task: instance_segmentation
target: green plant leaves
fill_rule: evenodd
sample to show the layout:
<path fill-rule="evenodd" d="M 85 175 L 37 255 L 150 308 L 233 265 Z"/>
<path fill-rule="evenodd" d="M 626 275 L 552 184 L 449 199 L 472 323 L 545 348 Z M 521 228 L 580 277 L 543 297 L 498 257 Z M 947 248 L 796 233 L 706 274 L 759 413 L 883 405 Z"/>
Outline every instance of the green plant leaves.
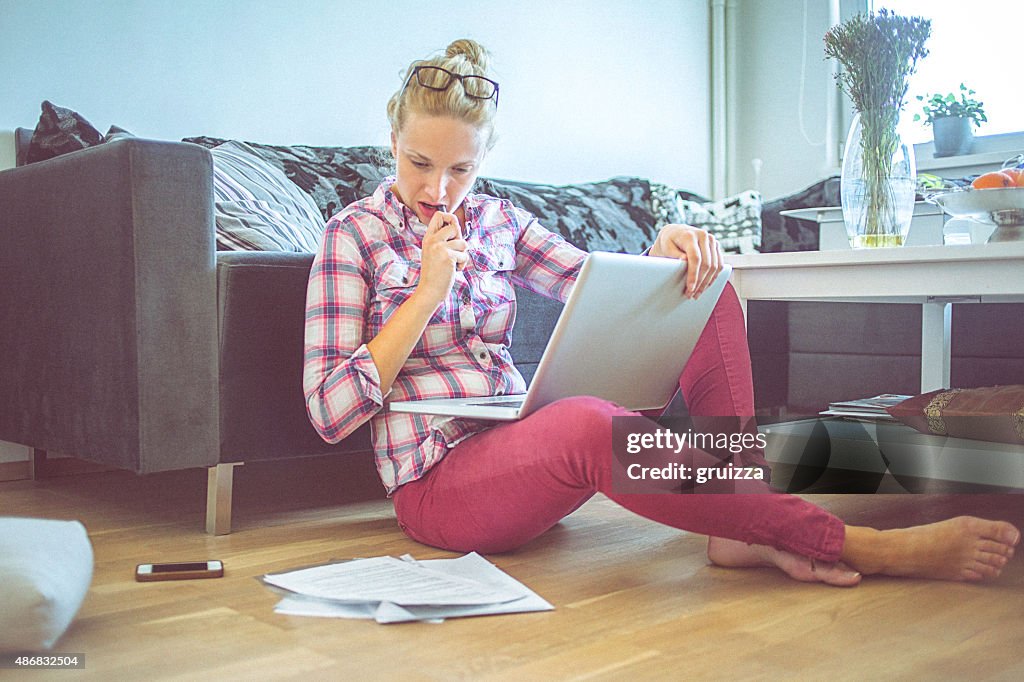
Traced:
<path fill-rule="evenodd" d="M 970 89 L 962 82 L 958 89 L 959 98 L 955 93 L 924 95 L 915 96 L 917 100 L 924 103 L 922 107 L 923 117 L 926 125 L 932 124 L 935 119 L 949 117 L 970 118 L 977 127 L 987 120 L 983 102 L 972 97 L 977 93 L 972 89 Z M 922 120 L 921 114 L 914 114 L 914 121 Z"/>

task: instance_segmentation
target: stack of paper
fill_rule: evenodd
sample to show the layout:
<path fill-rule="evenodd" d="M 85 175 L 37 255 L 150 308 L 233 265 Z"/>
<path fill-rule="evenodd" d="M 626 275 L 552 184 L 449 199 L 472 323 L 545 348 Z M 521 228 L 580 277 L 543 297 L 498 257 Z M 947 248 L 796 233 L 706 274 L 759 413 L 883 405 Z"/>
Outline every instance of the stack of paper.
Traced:
<path fill-rule="evenodd" d="M 835 402 L 831 403 L 828 410 L 822 411 L 820 415 L 866 420 L 893 420 L 886 409 L 909 399 L 910 395 L 890 394 L 882 394 L 873 397 L 847 401 Z"/>
<path fill-rule="evenodd" d="M 275 608 L 275 612 L 290 615 L 372 619 L 380 623 L 419 621 L 439 621 L 451 617 L 552 610 L 553 606 L 475 552 L 456 559 L 417 561 L 406 555 L 400 559 L 386 556 L 331 564 L 264 576 L 264 583 L 290 592 Z"/>

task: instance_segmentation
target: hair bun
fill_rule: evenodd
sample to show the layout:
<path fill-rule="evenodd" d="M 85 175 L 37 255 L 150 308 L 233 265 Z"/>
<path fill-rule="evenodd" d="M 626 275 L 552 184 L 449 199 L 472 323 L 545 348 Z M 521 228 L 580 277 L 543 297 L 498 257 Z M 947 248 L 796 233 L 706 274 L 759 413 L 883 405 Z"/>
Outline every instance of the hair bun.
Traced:
<path fill-rule="evenodd" d="M 462 56 L 481 71 L 486 73 L 489 59 L 489 54 L 485 48 L 477 42 L 471 39 L 458 39 L 449 44 L 446 50 L 446 57 L 451 58 Z"/>

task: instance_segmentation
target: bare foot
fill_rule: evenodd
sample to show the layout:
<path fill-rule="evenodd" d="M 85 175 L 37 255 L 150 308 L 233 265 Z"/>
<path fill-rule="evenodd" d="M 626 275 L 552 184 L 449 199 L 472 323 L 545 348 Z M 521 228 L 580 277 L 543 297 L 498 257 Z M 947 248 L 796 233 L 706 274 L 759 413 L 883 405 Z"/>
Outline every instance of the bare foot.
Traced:
<path fill-rule="evenodd" d="M 1014 553 L 1014 548 L 1021 539 L 1021 532 L 1010 523 L 963 516 L 935 523 L 907 528 L 882 531 L 863 527 L 847 526 L 842 559 L 865 574 L 880 573 L 889 575 L 963 581 L 978 581 L 997 577 Z"/>
<path fill-rule="evenodd" d="M 836 586 L 855 586 L 861 581 L 861 574 L 842 563 L 835 564 L 813 561 L 806 557 L 763 545 L 749 545 L 740 541 L 710 536 L 706 553 L 710 561 L 718 566 L 729 567 L 777 567 L 795 580 L 806 582 L 821 582 Z"/>

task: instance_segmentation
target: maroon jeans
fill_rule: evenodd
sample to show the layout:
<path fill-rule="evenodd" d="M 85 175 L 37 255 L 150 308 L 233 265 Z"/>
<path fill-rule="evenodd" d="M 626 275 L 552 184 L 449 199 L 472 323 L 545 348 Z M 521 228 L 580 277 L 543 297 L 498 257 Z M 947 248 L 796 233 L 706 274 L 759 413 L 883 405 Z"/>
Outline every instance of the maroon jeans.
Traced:
<path fill-rule="evenodd" d="M 497 426 L 462 441 L 420 479 L 400 486 L 394 493 L 396 514 L 403 531 L 414 540 L 444 549 L 490 553 L 510 551 L 534 539 L 599 491 L 628 510 L 654 521 L 696 533 L 765 545 L 824 561 L 837 562 L 844 542 L 844 524 L 837 517 L 795 496 L 771 492 L 765 482 L 745 482 L 742 494 L 651 494 L 617 492 L 611 478 L 614 464 L 612 417 L 637 415 L 611 403 L 588 396 L 557 401 L 521 420 Z M 750 360 L 743 315 L 731 284 L 721 297 L 680 378 L 680 387 L 692 417 L 753 416 L 754 410 Z M 705 452 L 683 450 L 682 461 L 707 460 Z"/>

